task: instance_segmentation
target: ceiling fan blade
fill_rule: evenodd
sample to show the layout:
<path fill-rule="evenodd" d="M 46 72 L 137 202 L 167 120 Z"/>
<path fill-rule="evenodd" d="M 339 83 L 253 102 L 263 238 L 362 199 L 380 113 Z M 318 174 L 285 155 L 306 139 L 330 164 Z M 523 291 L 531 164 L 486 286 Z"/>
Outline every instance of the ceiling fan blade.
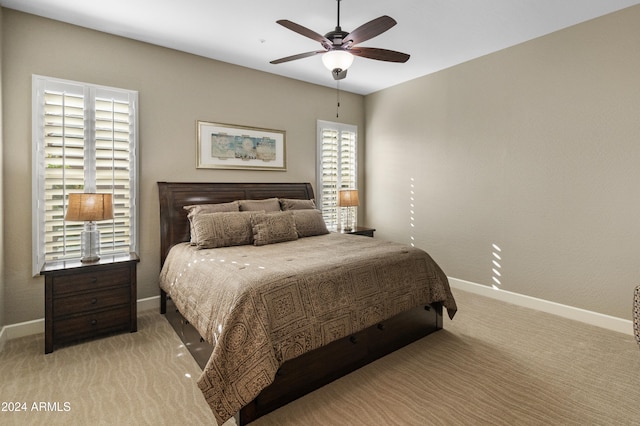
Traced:
<path fill-rule="evenodd" d="M 316 55 L 317 54 L 324 53 L 327 51 L 321 50 L 319 51 L 315 51 L 298 54 L 282 58 L 275 60 L 269 62 L 272 64 L 279 64 L 285 62 L 291 61 L 308 57 Z"/>
<path fill-rule="evenodd" d="M 386 31 L 398 23 L 394 19 L 385 15 L 366 23 L 355 29 L 344 38 L 345 42 L 351 41 L 351 45 L 354 45 L 370 39 Z"/>
<path fill-rule="evenodd" d="M 332 42 L 324 36 L 313 31 L 305 27 L 288 20 L 279 20 L 275 22 L 279 24 L 286 28 L 298 33 L 309 38 L 319 42 L 324 46 L 331 46 Z"/>
<path fill-rule="evenodd" d="M 346 50 L 356 56 L 377 60 L 385 61 L 390 62 L 397 62 L 402 63 L 407 62 L 411 55 L 404 53 L 386 49 L 363 47 L 354 47 L 356 48 Z"/>

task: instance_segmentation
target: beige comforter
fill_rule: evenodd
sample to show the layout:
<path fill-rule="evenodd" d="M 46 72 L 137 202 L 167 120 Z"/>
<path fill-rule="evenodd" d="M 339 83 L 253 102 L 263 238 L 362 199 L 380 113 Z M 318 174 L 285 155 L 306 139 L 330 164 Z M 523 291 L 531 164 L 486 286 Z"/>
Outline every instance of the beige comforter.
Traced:
<path fill-rule="evenodd" d="M 231 417 L 272 382 L 280 365 L 287 360 L 365 328 L 413 307 L 438 301 L 446 307 L 451 318 L 455 314 L 456 306 L 445 275 L 426 252 L 408 246 L 367 237 L 333 233 L 258 247 L 244 246 L 198 250 L 186 243 L 173 247 L 161 271 L 160 285 L 172 298 L 183 315 L 215 348 L 198 383 L 219 424 Z"/>

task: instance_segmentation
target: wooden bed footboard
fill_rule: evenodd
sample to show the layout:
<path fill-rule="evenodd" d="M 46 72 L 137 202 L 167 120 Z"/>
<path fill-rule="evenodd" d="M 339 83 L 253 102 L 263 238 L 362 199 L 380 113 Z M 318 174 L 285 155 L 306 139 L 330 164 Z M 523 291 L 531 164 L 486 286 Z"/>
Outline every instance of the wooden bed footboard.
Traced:
<path fill-rule="evenodd" d="M 432 305 L 417 307 L 347 337 L 338 340 L 286 362 L 280 367 L 272 384 L 266 388 L 251 402 L 240 410 L 236 417 L 238 426 L 247 424 L 353 371 L 442 328 L 442 306 L 439 302 Z M 194 327 L 186 321 L 170 299 L 165 297 L 167 319 L 198 364 L 203 370 L 214 348 L 202 338 Z"/>
<path fill-rule="evenodd" d="M 167 295 L 165 291 L 161 289 L 160 290 L 160 298 L 161 296 L 160 303 L 160 313 L 162 314 L 166 314 L 167 306 Z"/>

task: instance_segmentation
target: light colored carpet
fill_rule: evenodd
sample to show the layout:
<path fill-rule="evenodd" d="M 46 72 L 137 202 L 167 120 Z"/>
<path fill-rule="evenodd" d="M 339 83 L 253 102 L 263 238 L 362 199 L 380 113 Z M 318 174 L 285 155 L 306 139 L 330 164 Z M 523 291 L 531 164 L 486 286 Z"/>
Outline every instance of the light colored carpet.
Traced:
<path fill-rule="evenodd" d="M 583 425 L 640 425 L 640 351 L 633 337 L 455 290 L 459 311 L 454 321 L 445 320 L 445 330 L 433 334 L 345 377 L 256 421 L 255 425 Z M 153 311 L 139 315 L 139 331 L 66 347 L 44 356 L 42 336 L 17 339 L 9 342 L 0 356 L 0 401 L 26 402 L 27 412 L 0 412 L 0 424 L 101 425 L 145 424 L 154 425 L 188 424 L 193 425 L 214 424 L 214 420 L 195 383 L 200 370 L 163 317 Z M 44 412 L 31 410 L 33 402 L 59 402 L 62 411 L 68 401 L 69 411 Z"/>
<path fill-rule="evenodd" d="M 215 420 L 196 383 L 200 369 L 167 322 L 159 313 L 148 311 L 138 316 L 138 332 L 121 334 L 61 348 L 44 356 L 44 335 L 20 338 L 8 342 L 0 356 L 0 401 L 26 402 L 26 412 L 0 412 L 0 425 L 124 425 L 215 424 Z M 32 411 L 34 401 L 37 409 L 40 402 L 58 403 L 61 411 Z M 70 409 L 64 412 L 66 401 Z"/>

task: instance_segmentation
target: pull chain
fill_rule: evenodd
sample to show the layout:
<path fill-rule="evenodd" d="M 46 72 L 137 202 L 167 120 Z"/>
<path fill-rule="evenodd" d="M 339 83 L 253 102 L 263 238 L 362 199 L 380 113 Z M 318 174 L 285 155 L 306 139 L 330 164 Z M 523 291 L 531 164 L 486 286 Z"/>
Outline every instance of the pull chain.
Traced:
<path fill-rule="evenodd" d="M 337 103 L 336 114 L 336 118 L 340 117 L 339 116 L 340 100 L 340 82 L 338 79 L 337 84 Z"/>

